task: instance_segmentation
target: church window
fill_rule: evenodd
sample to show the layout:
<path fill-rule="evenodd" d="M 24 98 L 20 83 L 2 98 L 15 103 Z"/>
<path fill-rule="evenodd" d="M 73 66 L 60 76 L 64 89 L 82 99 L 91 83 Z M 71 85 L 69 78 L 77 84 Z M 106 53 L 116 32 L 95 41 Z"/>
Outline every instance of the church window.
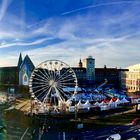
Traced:
<path fill-rule="evenodd" d="M 24 82 L 27 82 L 27 76 L 25 74 L 24 78 Z"/>

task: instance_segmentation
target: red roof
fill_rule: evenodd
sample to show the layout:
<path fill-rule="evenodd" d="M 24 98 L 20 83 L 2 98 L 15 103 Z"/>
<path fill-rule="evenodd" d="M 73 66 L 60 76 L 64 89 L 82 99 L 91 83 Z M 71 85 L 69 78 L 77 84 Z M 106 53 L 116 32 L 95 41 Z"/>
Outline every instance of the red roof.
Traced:
<path fill-rule="evenodd" d="M 118 99 L 114 97 L 112 99 L 113 103 L 114 102 Z"/>

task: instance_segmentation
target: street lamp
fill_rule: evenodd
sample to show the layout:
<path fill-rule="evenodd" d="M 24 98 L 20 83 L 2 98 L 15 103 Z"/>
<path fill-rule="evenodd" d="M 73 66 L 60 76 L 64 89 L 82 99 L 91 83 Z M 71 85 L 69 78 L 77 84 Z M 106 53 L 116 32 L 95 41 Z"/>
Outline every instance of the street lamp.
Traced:
<path fill-rule="evenodd" d="M 74 92 L 74 96 L 72 97 L 74 97 L 75 107 L 74 105 L 75 111 L 75 120 L 77 120 L 77 108 L 76 101 L 76 97 L 78 85 L 76 85 L 75 88 L 76 88 Z"/>

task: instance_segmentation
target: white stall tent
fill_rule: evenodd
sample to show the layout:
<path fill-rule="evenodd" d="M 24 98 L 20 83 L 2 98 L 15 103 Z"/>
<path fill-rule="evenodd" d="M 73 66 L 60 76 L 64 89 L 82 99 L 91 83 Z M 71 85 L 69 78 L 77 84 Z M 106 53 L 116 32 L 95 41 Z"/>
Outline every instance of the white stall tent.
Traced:
<path fill-rule="evenodd" d="M 100 106 L 106 105 L 106 104 L 103 100 L 100 104 Z"/>
<path fill-rule="evenodd" d="M 100 107 L 102 112 L 104 110 L 109 110 L 110 108 L 108 104 L 104 104 L 106 105 L 101 105 Z"/>
<path fill-rule="evenodd" d="M 77 105 L 77 107 L 78 109 L 83 108 L 83 103 L 82 105 L 81 101 L 80 99 Z"/>
<path fill-rule="evenodd" d="M 80 109 L 90 109 L 91 103 L 90 105 L 89 101 L 88 99 L 83 105 L 81 102 L 81 101 L 80 99 L 77 105 L 77 108 Z"/>
<path fill-rule="evenodd" d="M 116 104 L 115 101 L 114 103 L 112 99 L 110 100 L 108 106 L 109 104 L 110 109 L 112 109 L 116 108 Z"/>
<path fill-rule="evenodd" d="M 86 108 L 90 109 L 91 105 L 89 102 L 89 101 L 88 99 L 84 105 L 83 103 L 83 107 Z"/>
<path fill-rule="evenodd" d="M 122 102 L 118 97 L 117 100 L 115 102 L 115 107 L 117 108 L 121 107 L 118 105 L 122 104 Z"/>
<path fill-rule="evenodd" d="M 100 104 L 97 100 L 97 103 L 96 101 L 94 105 L 98 107 L 100 107 Z"/>
<path fill-rule="evenodd" d="M 105 110 L 109 110 L 110 108 L 109 103 L 105 103 L 103 100 L 100 104 L 101 111 Z"/>
<path fill-rule="evenodd" d="M 129 101 L 125 98 L 124 98 L 120 101 L 123 103 L 129 103 Z"/>

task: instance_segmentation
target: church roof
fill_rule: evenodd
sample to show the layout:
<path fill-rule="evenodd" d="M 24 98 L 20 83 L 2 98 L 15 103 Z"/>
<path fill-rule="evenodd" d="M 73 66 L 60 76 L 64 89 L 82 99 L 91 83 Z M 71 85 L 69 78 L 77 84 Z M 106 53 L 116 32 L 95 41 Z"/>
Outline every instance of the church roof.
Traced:
<path fill-rule="evenodd" d="M 30 71 L 33 71 L 35 67 L 28 55 L 26 55 L 21 65 L 20 69 L 22 69 L 23 65 L 27 65 Z"/>
<path fill-rule="evenodd" d="M 20 69 L 20 67 L 22 63 L 22 54 L 20 52 L 20 54 L 17 67 Z"/>

